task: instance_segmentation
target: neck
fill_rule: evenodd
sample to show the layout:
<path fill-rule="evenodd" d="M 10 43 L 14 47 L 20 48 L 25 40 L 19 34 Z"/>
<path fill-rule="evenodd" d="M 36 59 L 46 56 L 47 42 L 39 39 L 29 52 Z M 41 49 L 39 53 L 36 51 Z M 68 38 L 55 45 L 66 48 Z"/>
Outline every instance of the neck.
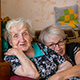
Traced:
<path fill-rule="evenodd" d="M 29 50 L 25 51 L 24 50 L 25 55 L 29 56 L 30 57 L 34 57 L 35 53 L 34 48 L 32 46 Z"/>

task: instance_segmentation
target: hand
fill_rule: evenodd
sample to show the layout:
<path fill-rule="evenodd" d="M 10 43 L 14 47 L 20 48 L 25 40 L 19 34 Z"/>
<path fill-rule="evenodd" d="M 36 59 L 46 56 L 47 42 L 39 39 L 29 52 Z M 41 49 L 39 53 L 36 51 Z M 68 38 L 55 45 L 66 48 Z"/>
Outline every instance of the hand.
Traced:
<path fill-rule="evenodd" d="M 6 55 L 15 55 L 16 57 L 17 54 L 24 53 L 20 50 L 15 48 L 9 48 L 11 49 L 7 49 L 9 50 L 3 54 Z"/>
<path fill-rule="evenodd" d="M 47 80 L 66 80 L 64 79 L 61 77 L 60 77 L 59 73 L 57 73 L 53 75 Z"/>
<path fill-rule="evenodd" d="M 58 68 L 57 73 L 67 69 L 73 66 L 72 65 L 70 62 L 66 61 L 62 63 L 63 64 L 58 65 Z"/>

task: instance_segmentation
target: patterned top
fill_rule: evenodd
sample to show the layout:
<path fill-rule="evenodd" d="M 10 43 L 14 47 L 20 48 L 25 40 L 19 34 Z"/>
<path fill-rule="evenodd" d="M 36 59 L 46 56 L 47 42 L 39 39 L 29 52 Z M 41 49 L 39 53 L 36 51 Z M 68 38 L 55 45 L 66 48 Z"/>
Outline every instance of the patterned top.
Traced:
<path fill-rule="evenodd" d="M 44 79 L 45 80 L 51 76 L 51 75 L 55 74 L 57 70 L 57 66 L 62 63 L 66 61 L 63 57 L 59 55 L 52 50 L 50 49 L 46 46 L 40 43 L 38 44 L 33 44 L 36 45 L 32 48 L 37 49 L 37 47 L 41 50 L 41 51 L 42 52 L 40 56 L 40 52 L 39 54 L 38 52 L 39 56 L 34 57 L 30 58 L 36 66 L 36 67 L 40 74 L 40 79 Z M 4 59 L 6 61 L 11 62 L 12 71 L 13 71 L 21 65 L 21 63 L 19 59 L 15 56 L 10 56 L 6 55 Z M 34 48 L 35 46 L 36 48 Z M 42 54 L 43 53 L 43 56 Z"/>
<path fill-rule="evenodd" d="M 31 59 L 36 66 L 38 71 L 40 74 L 40 78 L 39 79 L 43 80 L 41 79 L 45 80 L 57 72 L 58 68 L 57 70 L 59 64 L 64 63 L 62 62 L 66 61 L 63 57 L 59 55 L 52 50 L 47 47 L 46 46 L 42 44 L 38 44 L 39 47 L 43 53 L 43 56 L 36 57 Z"/>

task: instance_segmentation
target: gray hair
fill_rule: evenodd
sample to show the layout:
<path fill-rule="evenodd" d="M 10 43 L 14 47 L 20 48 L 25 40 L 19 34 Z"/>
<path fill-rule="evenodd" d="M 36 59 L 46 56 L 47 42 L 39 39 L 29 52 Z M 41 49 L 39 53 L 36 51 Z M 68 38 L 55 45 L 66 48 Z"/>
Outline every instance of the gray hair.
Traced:
<path fill-rule="evenodd" d="M 28 29 L 29 29 L 29 33 L 32 38 L 33 38 L 35 34 L 32 24 L 30 20 L 26 20 L 22 18 L 17 18 L 15 19 L 11 19 L 11 20 L 7 22 L 6 28 L 4 29 L 3 36 L 6 41 L 10 43 L 11 41 L 10 36 L 10 32 L 12 32 L 11 29 L 11 27 L 16 25 L 19 24 L 21 25 L 18 27 L 22 28 L 24 24 L 26 24 Z"/>
<path fill-rule="evenodd" d="M 38 39 L 39 41 L 40 42 L 44 44 L 49 42 L 48 38 L 51 37 L 49 38 L 55 39 L 59 37 L 59 36 L 64 39 L 66 38 L 66 36 L 63 30 L 57 26 L 53 25 L 50 26 L 42 30 L 40 34 Z"/>

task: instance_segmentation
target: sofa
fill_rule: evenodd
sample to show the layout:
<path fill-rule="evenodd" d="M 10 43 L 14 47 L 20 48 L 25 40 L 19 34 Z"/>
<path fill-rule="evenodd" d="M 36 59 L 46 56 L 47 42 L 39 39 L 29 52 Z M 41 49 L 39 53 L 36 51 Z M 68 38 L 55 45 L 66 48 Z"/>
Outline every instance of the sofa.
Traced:
<path fill-rule="evenodd" d="M 66 38 L 67 44 L 73 42 L 79 42 L 80 44 L 80 29 L 63 29 L 67 37 Z M 2 23 L 1 25 L 1 29 L 2 39 L 2 53 L 3 57 L 4 55 L 3 56 L 4 52 L 6 52 L 10 46 L 3 37 L 3 30 L 5 27 L 6 23 Z M 28 77 L 25 77 L 14 75 L 15 76 L 11 76 L 10 79 L 11 80 L 36 80 Z M 34 43 L 38 43 L 38 38 L 40 34 L 41 30 L 36 30 L 35 33 L 35 37 L 33 38 L 32 45 Z"/>
<path fill-rule="evenodd" d="M 80 28 L 78 29 L 63 29 L 66 35 L 66 40 L 67 44 L 73 42 L 79 42 L 80 44 Z M 32 43 L 38 42 L 38 38 L 40 34 L 41 30 L 36 30 L 35 33 L 35 37 L 33 39 Z"/>
<path fill-rule="evenodd" d="M 32 78 L 27 77 L 17 76 L 19 75 L 13 75 L 15 76 L 11 76 L 10 79 L 11 80 L 37 80 Z"/>

